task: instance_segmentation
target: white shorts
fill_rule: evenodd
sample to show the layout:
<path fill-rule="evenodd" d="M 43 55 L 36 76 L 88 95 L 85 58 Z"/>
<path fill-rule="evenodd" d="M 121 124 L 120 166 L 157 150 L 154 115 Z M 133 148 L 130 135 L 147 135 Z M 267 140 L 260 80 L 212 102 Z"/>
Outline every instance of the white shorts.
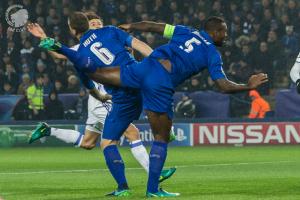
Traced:
<path fill-rule="evenodd" d="M 103 132 L 103 127 L 104 125 L 100 123 L 97 124 L 92 125 L 88 125 L 88 123 L 85 128 L 85 129 L 98 134 L 102 134 Z"/>
<path fill-rule="evenodd" d="M 86 130 L 87 130 L 100 134 L 102 134 L 105 120 L 109 110 L 111 109 L 111 102 L 107 102 L 104 104 L 98 100 L 96 99 L 91 95 L 89 95 L 88 104 L 88 117 L 86 123 Z M 106 94 L 106 92 L 103 86 L 104 85 L 99 84 L 94 82 L 100 92 Z"/>
<path fill-rule="evenodd" d="M 88 118 L 86 122 L 86 130 L 87 130 L 100 134 L 102 134 L 103 130 L 104 124 L 106 117 L 108 111 L 103 107 L 99 108 L 97 108 L 92 111 L 89 111 L 88 114 Z"/>

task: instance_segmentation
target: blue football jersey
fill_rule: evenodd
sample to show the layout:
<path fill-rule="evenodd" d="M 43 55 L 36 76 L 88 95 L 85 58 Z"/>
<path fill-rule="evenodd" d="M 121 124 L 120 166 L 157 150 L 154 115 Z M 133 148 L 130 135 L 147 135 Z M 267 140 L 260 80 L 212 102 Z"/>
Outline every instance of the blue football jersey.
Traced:
<path fill-rule="evenodd" d="M 132 38 L 129 34 L 113 26 L 107 26 L 100 29 L 90 30 L 83 35 L 80 40 L 80 44 L 77 51 L 78 55 L 75 65 L 75 67 L 82 81 L 86 87 L 91 87 L 91 82 L 85 74 L 86 73 L 93 73 L 97 68 L 101 68 L 111 66 L 124 65 L 128 65 L 136 62 L 133 57 L 126 48 L 131 46 Z M 130 101 L 138 95 L 139 91 L 135 89 L 127 88 L 121 88 L 109 86 L 105 86 L 106 91 L 113 96 L 113 102 L 119 102 Z"/>
<path fill-rule="evenodd" d="M 98 67 L 102 68 L 103 67 L 121 65 L 127 65 L 135 62 L 133 57 L 125 47 L 131 47 L 132 36 L 116 27 L 112 26 L 107 26 L 100 29 L 90 30 L 81 37 L 80 41 L 80 45 L 78 49 L 78 53 L 80 54 L 80 57 L 88 57 L 92 60 L 92 64 L 82 66 L 82 70 L 89 73 L 93 73 Z"/>
<path fill-rule="evenodd" d="M 168 44 L 166 44 L 154 50 L 150 57 L 168 59 L 172 62 L 172 66 L 171 79 L 174 86 L 175 87 L 183 82 L 183 81 L 192 76 L 207 68 L 212 79 L 215 80 L 223 78 L 226 78 L 222 68 L 223 63 L 220 54 L 216 48 L 210 36 L 204 31 L 200 31 L 183 26 L 177 25 L 175 29 L 171 39 Z"/>

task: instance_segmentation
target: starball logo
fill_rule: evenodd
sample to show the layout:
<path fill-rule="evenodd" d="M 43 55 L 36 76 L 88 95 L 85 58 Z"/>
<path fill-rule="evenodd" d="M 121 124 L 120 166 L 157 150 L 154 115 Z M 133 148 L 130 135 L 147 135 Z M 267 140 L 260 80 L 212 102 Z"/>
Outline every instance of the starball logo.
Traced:
<path fill-rule="evenodd" d="M 7 8 L 5 15 L 6 20 L 10 27 L 9 28 L 11 31 L 18 32 L 24 31 L 26 27 L 25 26 L 27 22 L 29 17 L 28 12 L 22 5 L 16 4 L 17 5 L 13 5 Z"/>

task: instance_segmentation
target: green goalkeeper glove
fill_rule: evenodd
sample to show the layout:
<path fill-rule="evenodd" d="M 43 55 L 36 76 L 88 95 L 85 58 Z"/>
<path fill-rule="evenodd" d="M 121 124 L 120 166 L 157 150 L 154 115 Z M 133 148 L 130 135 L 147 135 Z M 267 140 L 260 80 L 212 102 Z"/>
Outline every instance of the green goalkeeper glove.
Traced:
<path fill-rule="evenodd" d="M 58 51 L 61 47 L 62 46 L 61 43 L 57 42 L 55 39 L 47 37 L 47 38 L 42 39 L 40 42 L 39 47 L 43 48 L 50 51 Z"/>

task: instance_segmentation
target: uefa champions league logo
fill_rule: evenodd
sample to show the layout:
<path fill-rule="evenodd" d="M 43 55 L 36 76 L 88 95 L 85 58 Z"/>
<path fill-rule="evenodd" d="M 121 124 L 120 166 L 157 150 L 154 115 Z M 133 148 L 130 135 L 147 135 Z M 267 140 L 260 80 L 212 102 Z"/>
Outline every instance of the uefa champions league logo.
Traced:
<path fill-rule="evenodd" d="M 6 11 L 5 16 L 6 20 L 10 27 L 9 28 L 13 31 L 20 32 L 25 30 L 25 26 L 28 20 L 28 11 L 25 9 L 24 9 L 22 5 L 16 4 L 18 5 L 13 5 L 9 7 Z"/>

